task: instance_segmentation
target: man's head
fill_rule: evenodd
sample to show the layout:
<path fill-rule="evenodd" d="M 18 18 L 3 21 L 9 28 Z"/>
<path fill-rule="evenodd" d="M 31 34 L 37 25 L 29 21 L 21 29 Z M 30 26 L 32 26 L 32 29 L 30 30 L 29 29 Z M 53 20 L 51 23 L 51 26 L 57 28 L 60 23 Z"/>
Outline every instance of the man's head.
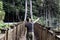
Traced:
<path fill-rule="evenodd" d="M 29 22 L 29 18 L 27 18 L 26 21 Z"/>

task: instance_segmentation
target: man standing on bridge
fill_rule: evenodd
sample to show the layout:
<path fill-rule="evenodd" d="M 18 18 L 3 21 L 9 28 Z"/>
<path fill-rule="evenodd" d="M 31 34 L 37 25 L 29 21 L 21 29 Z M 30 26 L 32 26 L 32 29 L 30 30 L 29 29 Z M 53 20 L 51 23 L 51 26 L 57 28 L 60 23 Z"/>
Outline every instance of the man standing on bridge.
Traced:
<path fill-rule="evenodd" d="M 32 24 L 33 23 L 29 22 L 29 18 L 26 19 L 27 21 L 25 25 L 26 29 L 27 27 L 27 32 L 26 36 L 27 40 L 32 40 L 33 36 L 32 33 L 33 32 L 32 29 Z"/>

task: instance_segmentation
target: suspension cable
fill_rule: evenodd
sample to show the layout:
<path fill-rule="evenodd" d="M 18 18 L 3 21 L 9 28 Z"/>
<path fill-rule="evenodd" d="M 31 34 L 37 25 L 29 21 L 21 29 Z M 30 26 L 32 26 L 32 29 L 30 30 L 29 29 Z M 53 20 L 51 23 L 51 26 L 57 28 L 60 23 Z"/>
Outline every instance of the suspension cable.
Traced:
<path fill-rule="evenodd" d="M 25 2 L 25 16 L 24 21 L 26 21 L 27 15 L 27 0 Z"/>

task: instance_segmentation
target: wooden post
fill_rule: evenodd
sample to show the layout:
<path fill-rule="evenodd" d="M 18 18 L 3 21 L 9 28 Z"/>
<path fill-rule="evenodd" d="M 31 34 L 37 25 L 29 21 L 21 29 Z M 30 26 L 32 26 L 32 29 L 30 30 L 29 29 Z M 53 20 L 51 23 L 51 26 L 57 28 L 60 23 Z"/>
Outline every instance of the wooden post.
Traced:
<path fill-rule="evenodd" d="M 7 27 L 6 34 L 6 40 L 8 40 L 8 29 Z"/>
<path fill-rule="evenodd" d="M 47 40 L 48 34 L 48 30 L 46 28 L 46 32 L 45 36 L 46 34 L 45 40 Z"/>
<path fill-rule="evenodd" d="M 18 28 L 16 24 L 16 26 L 16 40 L 17 40 L 17 30 Z"/>

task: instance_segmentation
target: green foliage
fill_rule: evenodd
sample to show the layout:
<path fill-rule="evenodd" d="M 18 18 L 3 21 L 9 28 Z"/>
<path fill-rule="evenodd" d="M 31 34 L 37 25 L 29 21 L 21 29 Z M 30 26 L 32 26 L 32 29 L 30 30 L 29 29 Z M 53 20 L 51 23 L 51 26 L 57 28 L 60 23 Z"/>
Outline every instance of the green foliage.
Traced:
<path fill-rule="evenodd" d="M 5 28 L 7 26 L 5 24 L 0 22 L 0 28 Z"/>
<path fill-rule="evenodd" d="M 48 10 L 47 13 L 49 13 L 48 11 L 50 11 L 50 14 L 53 14 L 53 17 L 57 16 L 57 14 L 60 14 L 60 12 L 58 10 L 59 7 L 58 7 L 58 4 L 56 4 L 54 0 L 45 0 L 45 1 L 42 1 L 42 0 L 32 0 L 33 3 L 32 4 L 33 4 L 33 9 L 32 9 L 34 15 L 38 17 L 38 16 L 43 16 L 46 15 L 46 14 L 43 13 L 46 13 L 46 8 Z M 14 13 L 15 14 L 17 12 L 16 9 L 18 9 L 18 12 L 20 15 L 19 16 L 23 16 L 24 17 L 24 14 L 25 14 L 25 0 L 3 0 L 3 4 L 4 6 L 2 6 L 6 13 L 7 12 L 7 13 Z M 28 15 L 30 16 L 30 5 L 29 4 L 30 3 L 29 0 L 28 0 L 28 12 L 29 14 Z M 43 24 L 44 19 L 42 18 L 40 19 L 40 23 Z M 45 11 L 44 11 L 45 10 Z M 52 16 L 52 15 L 51 15 Z"/>
<path fill-rule="evenodd" d="M 3 10 L 3 3 L 4 2 L 0 1 L 0 11 Z"/>
<path fill-rule="evenodd" d="M 39 17 L 41 18 L 36 22 L 42 25 L 44 25 L 44 18 L 43 17 Z M 37 16 L 33 16 L 34 22 L 38 17 Z"/>
<path fill-rule="evenodd" d="M 3 0 L 3 3 L 4 3 L 4 9 L 6 12 L 11 13 L 11 10 L 13 13 L 16 12 L 16 9 L 18 9 L 20 13 L 22 13 L 23 16 L 25 12 L 25 0 Z M 38 7 L 41 6 L 39 5 L 40 3 L 39 1 L 33 0 L 33 14 L 38 16 L 39 13 Z M 29 13 L 30 7 L 29 7 L 29 0 L 28 0 L 28 13 Z M 39 3 L 38 2 L 39 2 Z M 28 15 L 29 15 L 29 14 Z"/>
<path fill-rule="evenodd" d="M 5 12 L 4 11 L 0 11 L 0 16 L 4 16 L 5 14 Z"/>
<path fill-rule="evenodd" d="M 8 24 L 3 23 L 0 22 L 0 29 L 3 28 L 8 28 L 13 24 L 9 24 L 7 23 Z"/>
<path fill-rule="evenodd" d="M 5 26 L 5 25 L 3 21 L 5 14 L 4 10 L 3 9 L 3 2 L 0 0 L 0 28 L 6 27 Z"/>
<path fill-rule="evenodd" d="M 58 12 L 58 5 L 54 1 L 51 1 L 51 0 L 45 0 L 45 1 L 42 1 L 42 0 L 33 0 L 32 2 L 33 2 L 33 13 L 35 15 L 38 16 L 39 14 L 42 14 L 40 12 L 41 11 L 41 8 L 44 8 L 42 10 L 44 10 L 46 8 L 49 10 L 50 7 L 52 12 L 53 11 L 53 14 L 55 14 L 56 15 L 56 13 Z M 23 13 L 24 16 L 24 13 L 25 13 L 25 0 L 3 0 L 3 3 L 4 3 L 4 10 L 8 12 L 11 13 L 11 10 L 12 12 L 16 12 L 16 9 L 18 9 L 20 13 Z M 30 7 L 29 7 L 29 0 L 28 0 L 28 14 L 30 9 Z M 45 6 L 43 6 L 43 4 L 45 4 Z M 42 5 L 42 6 L 41 5 Z M 44 11 L 43 12 L 44 12 Z M 43 14 L 43 13 L 42 13 Z M 28 15 L 29 15 L 29 14 Z"/>
<path fill-rule="evenodd" d="M 5 15 L 5 13 L 3 9 L 3 3 L 4 2 L 0 1 L 0 20 L 4 21 L 3 20 Z"/>

